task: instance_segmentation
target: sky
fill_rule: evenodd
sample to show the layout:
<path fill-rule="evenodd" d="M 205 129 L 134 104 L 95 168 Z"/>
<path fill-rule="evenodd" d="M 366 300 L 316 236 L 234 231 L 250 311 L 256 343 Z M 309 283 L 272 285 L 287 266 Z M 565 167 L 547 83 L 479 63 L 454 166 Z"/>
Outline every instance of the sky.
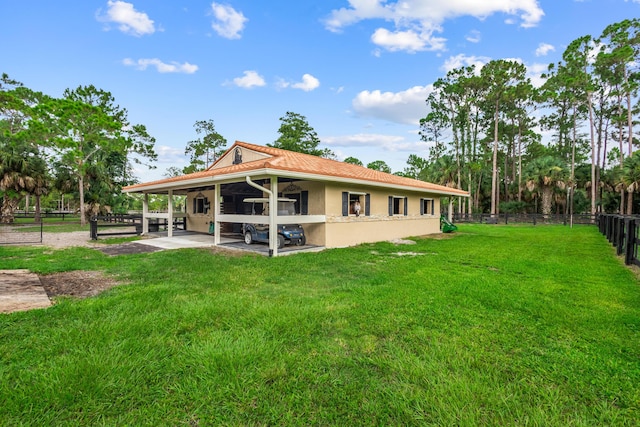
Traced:
<path fill-rule="evenodd" d="M 183 168 L 190 162 L 183 152 L 187 143 L 197 138 L 194 122 L 213 119 L 216 131 L 228 140 L 228 148 L 236 140 L 262 145 L 273 143 L 278 137 L 279 119 L 290 111 L 304 116 L 321 141 L 320 148 L 330 148 L 340 160 L 353 156 L 365 164 L 383 159 L 394 172 L 402 171 L 410 154 L 427 157 L 430 144 L 420 139 L 418 121 L 428 113 L 425 101 L 435 81 L 453 68 L 473 64 L 480 66 L 494 59 L 509 59 L 523 62 L 536 85 L 549 64 L 558 62 L 568 43 L 584 35 L 599 36 L 607 25 L 629 18 L 640 17 L 640 0 L 318 0 L 226 0 L 214 1 L 186 0 L 82 0 L 0 0 L 0 71 L 32 89 L 59 98 L 65 90 L 88 84 L 112 93 L 118 105 L 127 109 L 130 123 L 145 125 L 156 141 L 156 170 L 137 166 L 136 175 L 142 181 L 161 179 L 169 167 Z"/>

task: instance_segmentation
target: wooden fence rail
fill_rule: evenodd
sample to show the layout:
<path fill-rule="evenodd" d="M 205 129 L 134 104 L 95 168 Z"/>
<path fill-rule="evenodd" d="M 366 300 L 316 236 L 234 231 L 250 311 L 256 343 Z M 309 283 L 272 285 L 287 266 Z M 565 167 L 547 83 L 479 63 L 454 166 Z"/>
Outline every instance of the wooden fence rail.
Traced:
<path fill-rule="evenodd" d="M 110 214 L 105 216 L 93 217 L 90 221 L 90 238 L 95 241 L 101 236 L 113 236 L 140 235 L 142 232 L 142 214 Z M 149 232 L 156 232 L 162 229 L 167 230 L 169 225 L 167 219 L 150 218 L 149 221 Z M 176 229 L 186 230 L 186 218 L 175 218 L 172 226 Z M 113 229 L 124 228 L 126 229 L 116 231 Z M 104 231 L 99 231 L 101 227 Z"/>
<path fill-rule="evenodd" d="M 142 215 L 119 215 L 109 215 L 91 218 L 90 223 L 90 238 L 97 241 L 99 236 L 105 236 L 141 235 L 142 231 Z M 113 231 L 118 228 L 127 228 L 119 231 Z M 106 231 L 99 231 L 99 228 L 102 228 Z"/>
<path fill-rule="evenodd" d="M 560 224 L 567 225 L 571 223 L 573 218 L 573 224 L 588 224 L 595 225 L 597 220 L 596 215 L 584 214 L 575 214 L 572 219 L 570 215 L 560 215 L 524 214 L 504 213 L 493 215 L 484 213 L 480 214 L 467 214 L 453 213 L 453 221 L 456 223 L 465 223 L 463 222 L 478 223 L 497 224 L 501 223 L 505 224 L 514 223 L 527 223 L 535 225 L 540 224 Z"/>
<path fill-rule="evenodd" d="M 616 249 L 617 255 L 624 255 L 626 265 L 636 265 L 640 266 L 640 262 L 638 259 L 638 246 L 640 242 L 638 235 L 638 231 L 640 227 L 640 217 L 608 214 L 601 214 L 598 223 L 599 230 Z"/>

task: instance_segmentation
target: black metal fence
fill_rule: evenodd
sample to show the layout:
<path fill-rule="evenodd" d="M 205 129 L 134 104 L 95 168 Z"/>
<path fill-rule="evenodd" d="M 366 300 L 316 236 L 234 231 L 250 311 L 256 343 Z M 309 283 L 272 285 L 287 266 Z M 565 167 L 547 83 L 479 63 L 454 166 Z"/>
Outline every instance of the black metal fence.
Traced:
<path fill-rule="evenodd" d="M 601 214 L 599 218 L 598 226 L 600 231 L 616 249 L 617 254 L 624 256 L 626 265 L 635 265 L 640 266 L 640 262 L 638 259 L 638 247 L 640 240 L 638 237 L 638 230 L 640 227 L 640 217 L 606 214 Z"/>
<path fill-rule="evenodd" d="M 24 224 L 0 224 L 0 245 L 8 245 L 15 244 L 19 245 L 24 244 L 41 244 L 43 241 L 43 222 L 38 223 Z"/>
<path fill-rule="evenodd" d="M 482 214 L 467 214 L 453 213 L 453 222 L 458 223 L 476 223 L 499 224 L 504 224 L 523 223 L 536 225 L 541 224 L 561 224 L 565 225 L 574 224 L 584 224 L 595 225 L 597 222 L 597 216 L 588 214 L 560 215 L 524 214 L 504 213 L 493 215 L 484 213 Z"/>

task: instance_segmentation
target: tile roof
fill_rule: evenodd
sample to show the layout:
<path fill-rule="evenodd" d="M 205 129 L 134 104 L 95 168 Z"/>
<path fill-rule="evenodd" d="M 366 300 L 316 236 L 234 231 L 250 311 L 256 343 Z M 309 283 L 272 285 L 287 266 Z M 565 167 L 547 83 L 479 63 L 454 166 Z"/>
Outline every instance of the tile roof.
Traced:
<path fill-rule="evenodd" d="M 206 170 L 185 175 L 129 186 L 122 189 L 127 192 L 142 191 L 150 187 L 157 188 L 161 186 L 174 187 L 182 182 L 186 183 L 195 179 L 199 181 L 208 177 L 214 178 L 258 171 L 265 171 L 269 170 L 285 172 L 289 175 L 299 173 L 307 176 L 314 175 L 321 180 L 347 180 L 362 181 L 362 184 L 373 183 L 384 186 L 394 186 L 433 191 L 440 193 L 464 196 L 469 196 L 468 192 L 444 186 L 413 179 L 398 176 L 343 162 L 276 148 L 257 145 L 237 141 L 226 153 L 233 153 L 233 149 L 237 146 L 270 156 L 266 158 L 228 166 L 218 166 L 222 159 L 220 158 Z"/>

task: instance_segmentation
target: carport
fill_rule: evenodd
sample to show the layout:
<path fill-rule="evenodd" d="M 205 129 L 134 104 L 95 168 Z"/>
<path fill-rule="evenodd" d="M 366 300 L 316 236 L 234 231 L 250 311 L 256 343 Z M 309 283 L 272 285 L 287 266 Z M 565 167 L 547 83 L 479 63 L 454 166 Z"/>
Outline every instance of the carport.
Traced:
<path fill-rule="evenodd" d="M 213 245 L 232 245 L 223 238 L 239 235 L 243 224 L 261 224 L 260 232 L 268 231 L 268 255 L 277 256 L 279 252 L 293 252 L 286 247 L 278 249 L 277 225 L 301 224 L 308 246 L 333 248 L 440 232 L 440 197 L 464 197 L 470 196 L 465 191 L 386 173 L 351 164 L 310 155 L 236 141 L 234 145 L 205 171 L 125 187 L 122 192 L 143 194 L 143 234 L 149 233 L 149 218 L 166 219 L 169 225 L 177 218 L 185 218 L 188 230 L 212 235 Z M 149 197 L 152 193 L 168 195 L 168 210 L 161 212 L 149 212 Z M 269 200 L 268 215 L 256 215 L 243 200 L 252 198 Z M 279 198 L 295 200 L 295 215 L 281 215 L 275 207 Z M 184 195 L 186 199 L 185 207 L 177 213 L 174 208 L 173 195 Z M 167 237 L 173 237 L 173 229 L 169 228 Z"/>

